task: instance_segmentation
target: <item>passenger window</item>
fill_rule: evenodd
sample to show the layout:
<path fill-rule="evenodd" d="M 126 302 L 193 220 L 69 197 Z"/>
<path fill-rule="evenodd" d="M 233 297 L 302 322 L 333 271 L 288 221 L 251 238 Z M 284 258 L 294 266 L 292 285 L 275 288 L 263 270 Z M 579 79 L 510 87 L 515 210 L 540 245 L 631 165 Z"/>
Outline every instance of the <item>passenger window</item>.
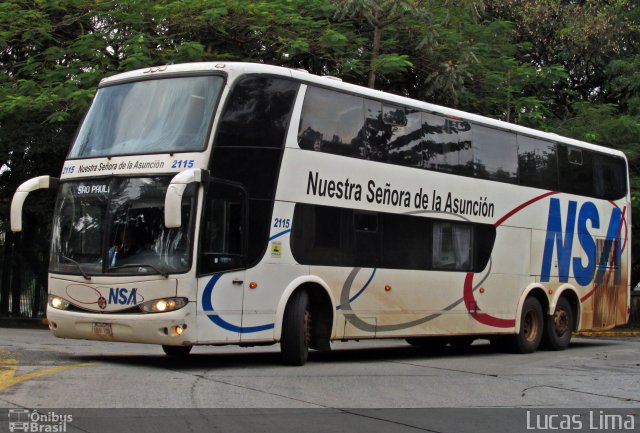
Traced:
<path fill-rule="evenodd" d="M 517 175 L 518 165 L 516 135 L 512 133 L 502 131 L 474 124 L 473 129 L 474 173 L 476 177 L 510 183 L 517 183 L 518 179 Z"/>
<path fill-rule="evenodd" d="M 627 186 L 626 165 L 623 159 L 607 155 L 594 154 L 594 185 L 596 197 L 608 200 L 615 200 L 625 197 L 627 190 Z"/>
<path fill-rule="evenodd" d="M 470 132 L 471 128 L 470 124 L 464 120 L 423 113 L 422 118 L 422 167 L 426 169 L 462 175 L 473 175 L 473 152 Z"/>
<path fill-rule="evenodd" d="M 496 231 L 494 225 L 452 222 L 419 216 L 382 213 L 305 204 L 296 204 L 291 235 L 293 257 L 301 264 L 323 266 L 339 266 L 380 267 L 394 269 L 473 271 L 479 272 L 487 266 L 493 249 Z"/>
<path fill-rule="evenodd" d="M 473 226 L 468 224 L 445 222 L 434 222 L 433 227 L 433 247 L 432 251 L 433 259 L 433 268 L 445 270 L 469 271 L 473 269 Z"/>
<path fill-rule="evenodd" d="M 282 148 L 294 99 L 299 85 L 292 81 L 261 76 L 247 76 L 234 85 L 231 95 L 228 99 L 220 124 L 216 141 L 216 146 L 278 148 Z"/>
<path fill-rule="evenodd" d="M 594 186 L 593 165 L 593 161 L 592 154 L 566 145 L 558 145 L 559 172 L 559 186 L 561 191 L 574 194 L 588 196 L 595 196 Z"/>
<path fill-rule="evenodd" d="M 554 143 L 520 135 L 517 136 L 518 148 L 518 167 L 520 184 L 526 186 L 550 190 L 554 191 L 558 189 L 558 171 L 556 145 Z"/>
<path fill-rule="evenodd" d="M 320 88 L 308 86 L 302 110 L 298 138 L 298 142 L 301 148 L 306 149 L 356 157 L 365 157 L 364 135 L 365 123 L 363 98 Z"/>
<path fill-rule="evenodd" d="M 422 139 L 421 122 L 421 113 L 415 110 L 382 104 L 376 101 L 365 100 L 366 117 L 366 128 L 367 159 L 413 167 L 419 167 L 421 163 L 421 143 Z"/>

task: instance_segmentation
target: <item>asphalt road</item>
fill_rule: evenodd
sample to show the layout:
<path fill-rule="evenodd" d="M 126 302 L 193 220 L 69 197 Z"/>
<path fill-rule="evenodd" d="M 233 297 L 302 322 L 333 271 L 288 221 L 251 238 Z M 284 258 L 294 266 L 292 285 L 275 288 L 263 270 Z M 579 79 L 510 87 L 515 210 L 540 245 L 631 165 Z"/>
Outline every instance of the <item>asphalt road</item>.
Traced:
<path fill-rule="evenodd" d="M 22 410 L 75 414 L 74 423 L 65 424 L 66 431 L 124 431 L 257 431 L 331 431 L 487 431 L 479 426 L 489 422 L 492 431 L 542 431 L 540 422 L 580 421 L 584 431 L 594 431 L 590 423 L 602 420 L 634 420 L 633 431 L 640 431 L 640 337 L 575 338 L 569 350 L 559 352 L 540 351 L 529 355 L 497 354 L 486 341 L 478 341 L 466 349 L 447 348 L 433 353 L 396 340 L 334 343 L 332 353 L 313 352 L 305 367 L 282 367 L 277 346 L 248 348 L 228 347 L 196 347 L 187 360 L 168 359 L 157 346 L 55 339 L 47 330 L 0 328 L 0 408 Z M 0 412 L 0 432 L 7 431 L 13 412 L 6 417 Z M 55 413 L 47 422 L 57 422 Z"/>

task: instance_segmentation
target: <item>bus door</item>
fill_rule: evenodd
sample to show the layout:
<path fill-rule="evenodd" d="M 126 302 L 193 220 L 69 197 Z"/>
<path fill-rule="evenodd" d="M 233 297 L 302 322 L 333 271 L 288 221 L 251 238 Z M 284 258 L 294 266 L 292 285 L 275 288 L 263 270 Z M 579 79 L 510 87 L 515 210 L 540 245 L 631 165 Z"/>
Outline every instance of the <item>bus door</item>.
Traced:
<path fill-rule="evenodd" d="M 221 181 L 213 180 L 208 184 L 202 213 L 200 245 L 200 277 L 198 281 L 198 341 L 239 342 L 242 323 L 242 308 L 245 279 L 245 265 L 246 237 L 244 233 L 246 222 L 246 193 L 240 186 Z"/>

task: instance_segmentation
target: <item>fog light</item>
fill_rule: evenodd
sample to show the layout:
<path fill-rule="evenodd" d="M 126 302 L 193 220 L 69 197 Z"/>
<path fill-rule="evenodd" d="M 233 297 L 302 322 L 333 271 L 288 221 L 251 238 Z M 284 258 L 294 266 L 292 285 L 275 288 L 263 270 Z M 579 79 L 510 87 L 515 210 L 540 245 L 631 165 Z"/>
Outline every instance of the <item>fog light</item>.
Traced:
<path fill-rule="evenodd" d="M 174 327 L 174 333 L 178 336 L 179 336 L 183 333 L 185 328 L 186 328 L 186 325 L 184 326 L 179 325 Z"/>
<path fill-rule="evenodd" d="M 64 299 L 57 296 L 51 295 L 49 295 L 49 304 L 52 308 L 57 309 L 63 310 L 69 307 L 69 302 Z"/>
<path fill-rule="evenodd" d="M 171 311 L 179 309 L 183 307 L 188 304 L 188 298 L 178 297 L 176 298 L 166 298 L 149 301 L 144 303 L 139 306 L 142 311 L 148 313 L 158 313 Z"/>

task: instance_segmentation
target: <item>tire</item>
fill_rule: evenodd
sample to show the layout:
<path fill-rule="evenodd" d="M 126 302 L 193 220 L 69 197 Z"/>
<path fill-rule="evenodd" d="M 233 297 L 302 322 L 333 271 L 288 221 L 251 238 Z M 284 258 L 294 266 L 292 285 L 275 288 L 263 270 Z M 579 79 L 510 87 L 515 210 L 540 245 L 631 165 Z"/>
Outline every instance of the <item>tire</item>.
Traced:
<path fill-rule="evenodd" d="M 413 346 L 434 350 L 438 350 L 444 348 L 447 344 L 447 337 L 411 337 L 406 339 L 407 343 Z"/>
<path fill-rule="evenodd" d="M 162 348 L 166 355 L 176 358 L 183 358 L 189 355 L 189 354 L 193 346 L 176 346 L 162 345 Z"/>
<path fill-rule="evenodd" d="M 297 291 L 291 296 L 284 311 L 282 334 L 280 343 L 282 359 L 284 364 L 294 366 L 300 366 L 305 364 L 308 358 L 310 338 L 311 338 L 311 315 L 309 307 L 309 299 L 308 294 L 304 291 Z"/>
<path fill-rule="evenodd" d="M 539 346 L 543 336 L 544 330 L 544 321 L 542 309 L 539 301 L 535 297 L 530 297 L 525 300 L 522 308 L 520 322 L 520 329 L 519 333 L 511 337 L 510 346 L 512 352 L 523 354 L 535 352 Z"/>
<path fill-rule="evenodd" d="M 574 326 L 574 319 L 573 311 L 569 302 L 565 297 L 561 297 L 558 301 L 554 313 L 546 317 L 543 341 L 545 348 L 552 350 L 564 350 L 569 346 Z"/>

